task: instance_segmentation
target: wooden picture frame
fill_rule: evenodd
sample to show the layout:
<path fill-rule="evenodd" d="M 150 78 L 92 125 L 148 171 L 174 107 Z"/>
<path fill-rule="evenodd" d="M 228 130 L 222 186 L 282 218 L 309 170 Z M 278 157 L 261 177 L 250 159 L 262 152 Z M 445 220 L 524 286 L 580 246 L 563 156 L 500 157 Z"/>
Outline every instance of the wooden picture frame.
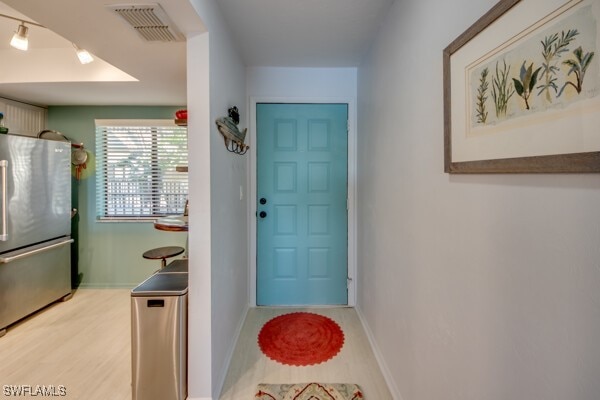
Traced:
<path fill-rule="evenodd" d="M 598 2 L 586 0 L 555 0 L 550 12 L 542 10 L 541 15 L 532 16 L 534 23 L 519 20 L 525 11 L 539 10 L 531 3 L 542 0 L 500 0 L 497 4 L 443 50 L 444 114 L 444 171 L 453 174 L 486 173 L 581 173 L 600 172 L 600 121 L 600 93 L 599 52 L 596 38 L 584 40 L 589 18 L 584 14 L 593 8 L 593 24 L 597 22 Z M 579 55 L 592 55 L 589 64 L 591 88 L 584 92 L 577 76 L 578 91 L 573 91 L 575 75 L 566 61 L 574 58 L 573 53 L 583 48 Z M 498 116 L 500 76 L 511 86 L 511 112 Z M 495 43 L 497 32 L 509 31 L 515 25 L 515 33 L 507 40 L 501 38 Z M 552 60 L 550 49 L 562 40 L 565 45 Z M 569 127 L 569 137 L 555 120 Z M 543 65 L 554 66 L 554 70 L 545 74 Z M 496 111 L 495 121 L 486 121 Z M 523 89 L 521 82 L 532 88 L 528 91 Z M 580 149 L 582 141 L 589 149 Z M 528 149 L 520 145 L 526 141 Z M 527 101 L 537 103 L 530 107 Z M 555 31 L 558 37 L 552 42 Z M 561 74 L 560 79 L 551 73 Z M 570 109 L 586 111 L 579 113 Z M 590 48 L 592 41 L 596 47 Z"/>

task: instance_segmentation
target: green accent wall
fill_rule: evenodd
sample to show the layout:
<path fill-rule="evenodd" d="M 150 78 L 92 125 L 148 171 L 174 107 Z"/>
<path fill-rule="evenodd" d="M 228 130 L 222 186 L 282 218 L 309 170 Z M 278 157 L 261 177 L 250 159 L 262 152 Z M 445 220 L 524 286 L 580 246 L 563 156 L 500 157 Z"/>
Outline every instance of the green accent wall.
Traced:
<path fill-rule="evenodd" d="M 152 222 L 97 222 L 95 209 L 96 205 L 95 158 L 95 119 L 173 119 L 175 111 L 186 106 L 153 107 L 139 106 L 50 106 L 48 110 L 48 128 L 62 133 L 76 143 L 83 143 L 89 154 L 89 161 L 80 181 L 73 179 L 72 191 L 73 207 L 78 209 L 78 214 L 73 223 L 73 236 L 77 239 L 74 248 L 73 262 L 76 267 L 79 287 L 134 287 L 159 268 L 160 261 L 142 259 L 142 253 L 152 248 L 172 245 L 185 246 L 187 233 L 167 232 L 154 229 Z"/>

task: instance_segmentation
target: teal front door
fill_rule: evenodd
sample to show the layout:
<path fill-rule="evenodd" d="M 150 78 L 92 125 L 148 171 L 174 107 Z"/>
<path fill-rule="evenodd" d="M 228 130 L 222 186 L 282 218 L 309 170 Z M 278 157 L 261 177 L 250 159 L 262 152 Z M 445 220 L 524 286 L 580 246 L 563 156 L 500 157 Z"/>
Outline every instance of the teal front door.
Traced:
<path fill-rule="evenodd" d="M 282 104 L 262 103 L 257 106 L 257 305 L 344 305 L 348 303 L 347 279 L 348 229 L 347 197 L 348 143 L 348 108 L 346 104 Z"/>

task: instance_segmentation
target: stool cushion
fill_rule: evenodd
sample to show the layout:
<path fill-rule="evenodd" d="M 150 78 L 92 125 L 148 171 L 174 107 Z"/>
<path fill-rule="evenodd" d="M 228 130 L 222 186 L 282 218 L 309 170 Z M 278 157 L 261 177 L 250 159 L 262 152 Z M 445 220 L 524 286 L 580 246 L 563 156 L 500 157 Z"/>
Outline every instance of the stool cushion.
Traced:
<path fill-rule="evenodd" d="M 150 259 L 163 259 L 176 256 L 184 252 L 186 250 L 182 247 L 178 246 L 165 246 L 167 247 L 162 247 L 151 249 L 143 253 L 143 258 Z"/>

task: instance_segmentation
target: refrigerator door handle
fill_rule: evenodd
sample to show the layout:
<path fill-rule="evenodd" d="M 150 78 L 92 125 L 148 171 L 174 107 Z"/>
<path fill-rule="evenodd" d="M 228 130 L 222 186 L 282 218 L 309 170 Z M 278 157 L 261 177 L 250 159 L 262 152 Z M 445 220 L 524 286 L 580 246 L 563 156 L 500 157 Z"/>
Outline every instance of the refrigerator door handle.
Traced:
<path fill-rule="evenodd" d="M 0 160 L 0 168 L 2 197 L 1 197 L 0 201 L 2 209 L 2 212 L 0 216 L 1 220 L 1 224 L 0 241 L 8 241 L 7 212 L 7 174 L 8 160 Z"/>
<path fill-rule="evenodd" d="M 74 239 L 69 238 L 55 242 L 46 246 L 35 248 L 35 249 L 15 254 L 16 252 L 6 254 L 0 258 L 0 264 L 4 263 L 8 263 L 19 259 L 31 256 L 37 254 L 63 246 L 74 242 Z"/>

